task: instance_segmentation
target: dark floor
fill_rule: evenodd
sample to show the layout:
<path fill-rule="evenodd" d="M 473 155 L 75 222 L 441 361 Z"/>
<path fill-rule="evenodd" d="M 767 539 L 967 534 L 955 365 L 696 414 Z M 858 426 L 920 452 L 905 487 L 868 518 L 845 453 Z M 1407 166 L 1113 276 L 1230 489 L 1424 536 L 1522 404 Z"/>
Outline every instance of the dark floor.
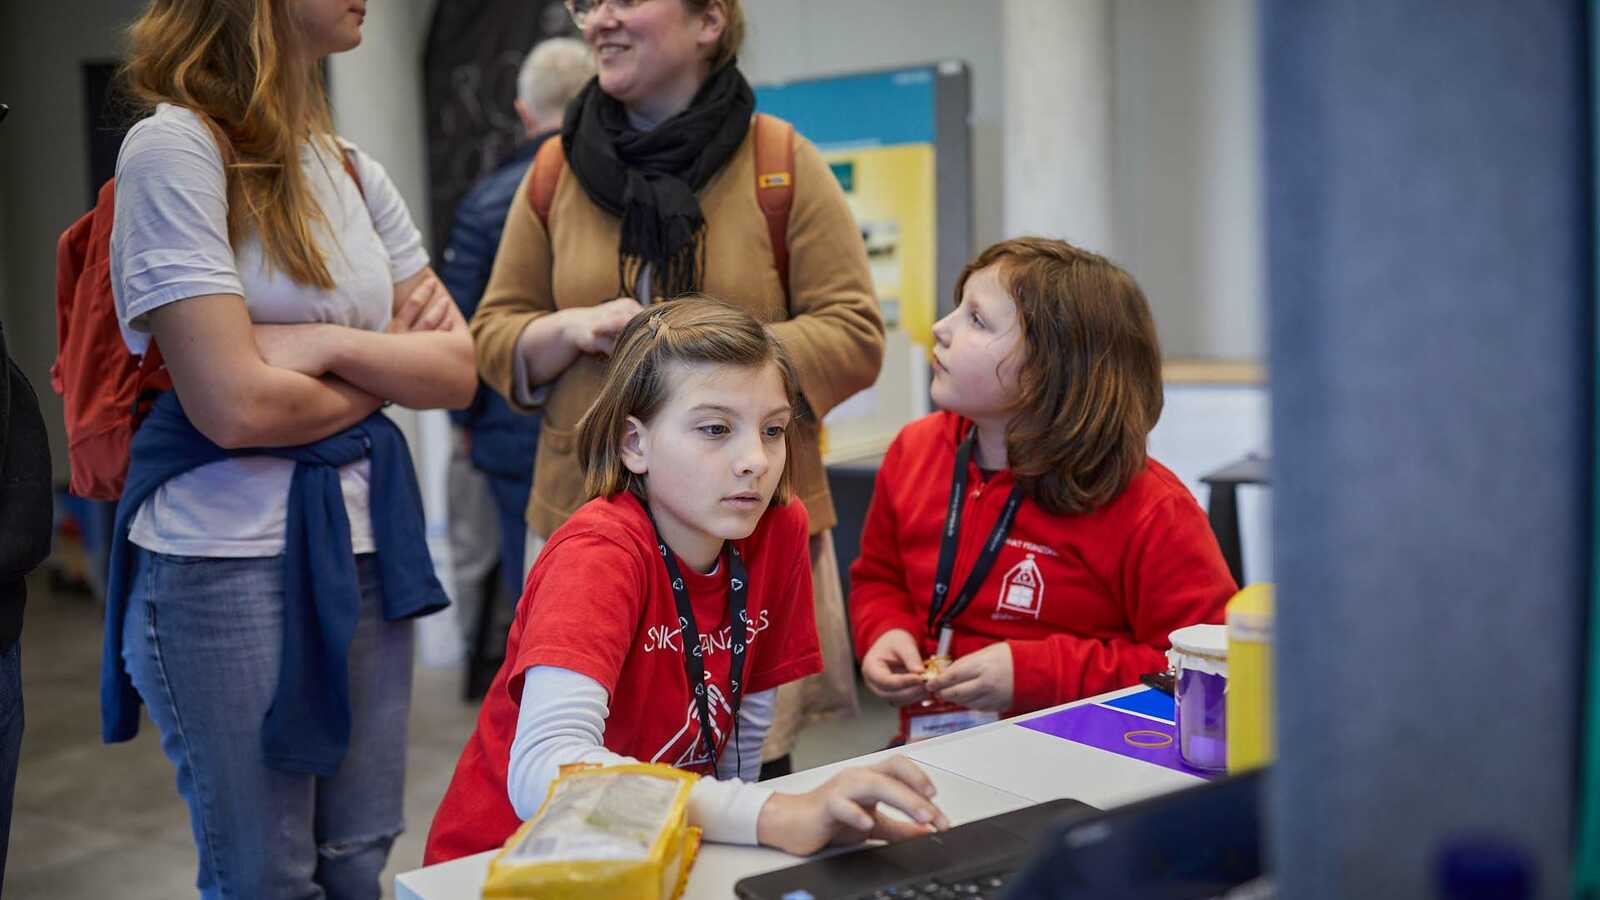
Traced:
<path fill-rule="evenodd" d="M 10 900 L 117 897 L 123 900 L 164 900 L 192 896 L 195 858 L 185 811 L 153 726 L 147 722 L 136 741 L 107 747 L 98 738 L 98 690 L 101 610 L 87 593 L 51 590 L 48 576 L 32 579 L 22 646 L 26 725 L 4 887 Z M 426 829 L 477 711 L 460 700 L 460 670 L 417 666 L 410 726 L 406 811 L 408 829 L 395 846 L 384 879 L 385 896 L 392 896 L 393 874 L 419 866 Z M 804 734 L 794 756 L 797 768 L 805 768 L 879 749 L 894 729 L 893 710 L 863 692 L 862 718 L 817 727 Z"/>

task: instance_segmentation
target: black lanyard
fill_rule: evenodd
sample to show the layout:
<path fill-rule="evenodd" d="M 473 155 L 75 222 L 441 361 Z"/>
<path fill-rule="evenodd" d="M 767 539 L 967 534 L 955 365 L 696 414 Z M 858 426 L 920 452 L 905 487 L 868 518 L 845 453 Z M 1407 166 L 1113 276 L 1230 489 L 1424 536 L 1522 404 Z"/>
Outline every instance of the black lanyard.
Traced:
<path fill-rule="evenodd" d="M 701 733 L 714 768 L 718 755 L 713 736 L 712 720 L 707 693 L 703 650 L 692 604 L 674 555 L 663 540 L 653 517 L 647 510 L 657 539 L 658 550 L 667 568 L 677 609 L 686 675 L 694 698 L 702 728 Z M 729 541 L 728 556 L 730 623 L 732 654 L 730 666 L 730 688 L 733 725 L 737 726 L 742 696 L 742 679 L 746 652 L 748 577 L 738 549 Z"/>
<path fill-rule="evenodd" d="M 957 595 L 941 616 L 952 577 L 959 540 L 961 515 L 968 473 L 968 466 L 978 429 L 974 425 L 960 445 L 956 457 L 946 521 L 944 527 L 928 619 L 929 632 L 935 637 L 966 609 L 977 590 L 990 571 L 1010 529 L 1023 496 L 1022 485 L 1014 483 L 1000 517 Z"/>

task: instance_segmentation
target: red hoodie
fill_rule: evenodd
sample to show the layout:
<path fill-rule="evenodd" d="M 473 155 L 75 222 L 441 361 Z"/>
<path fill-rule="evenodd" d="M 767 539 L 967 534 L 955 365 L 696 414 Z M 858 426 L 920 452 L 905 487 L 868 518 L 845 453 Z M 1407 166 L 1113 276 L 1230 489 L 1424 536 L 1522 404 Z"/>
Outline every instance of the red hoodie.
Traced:
<path fill-rule="evenodd" d="M 1025 497 L 996 561 L 966 609 L 955 619 L 951 656 L 957 659 L 1000 640 L 1009 641 L 1014 661 L 1013 715 L 1132 685 L 1142 673 L 1166 669 L 1169 632 L 1194 623 L 1222 623 L 1225 603 L 1237 590 L 1204 513 L 1175 474 L 1151 458 L 1120 494 L 1102 508 L 1087 514 L 1053 515 Z M 899 627 L 918 638 L 924 658 L 935 651 L 937 640 L 928 630 L 927 617 L 957 449 L 972 423 L 942 411 L 909 424 L 897 435 L 879 470 L 856 561 L 851 565 L 849 605 L 856 651 L 863 656 L 883 633 Z M 1014 480 L 1008 469 L 985 477 L 969 462 L 968 493 L 964 503 L 950 594 L 958 591 L 1000 515 Z"/>

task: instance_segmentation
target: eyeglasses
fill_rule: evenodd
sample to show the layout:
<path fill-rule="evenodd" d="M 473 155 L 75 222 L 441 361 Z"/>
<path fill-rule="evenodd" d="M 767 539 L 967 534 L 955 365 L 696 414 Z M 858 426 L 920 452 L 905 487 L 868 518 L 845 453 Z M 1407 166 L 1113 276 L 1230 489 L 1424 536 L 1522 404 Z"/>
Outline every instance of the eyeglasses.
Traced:
<path fill-rule="evenodd" d="M 605 6 L 609 5 L 615 15 L 625 15 L 648 0 L 563 0 L 566 8 L 579 30 L 586 30 Z"/>

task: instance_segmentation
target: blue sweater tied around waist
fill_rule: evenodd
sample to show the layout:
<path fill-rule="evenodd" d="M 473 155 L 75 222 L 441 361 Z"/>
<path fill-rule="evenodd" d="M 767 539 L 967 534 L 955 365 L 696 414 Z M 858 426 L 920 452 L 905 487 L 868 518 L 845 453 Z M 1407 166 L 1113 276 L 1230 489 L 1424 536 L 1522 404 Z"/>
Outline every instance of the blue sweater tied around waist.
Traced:
<path fill-rule="evenodd" d="M 265 765 L 280 771 L 332 776 L 347 752 L 351 727 L 347 653 L 359 616 L 360 592 L 348 518 L 337 469 L 370 455 L 370 507 L 386 621 L 426 615 L 449 604 L 435 573 L 425 539 L 422 500 L 405 439 L 397 427 L 379 412 L 335 435 L 298 447 L 225 450 L 206 438 L 187 419 L 174 392 L 163 393 L 133 438 L 126 484 L 116 514 L 111 547 L 101 685 L 103 739 L 109 743 L 132 739 L 138 731 L 140 699 L 122 660 L 123 631 L 132 584 L 133 548 L 128 538 L 132 518 L 145 501 L 166 481 L 196 468 L 236 456 L 264 455 L 295 461 L 289 493 L 283 562 L 285 615 L 279 680 L 261 731 Z"/>

